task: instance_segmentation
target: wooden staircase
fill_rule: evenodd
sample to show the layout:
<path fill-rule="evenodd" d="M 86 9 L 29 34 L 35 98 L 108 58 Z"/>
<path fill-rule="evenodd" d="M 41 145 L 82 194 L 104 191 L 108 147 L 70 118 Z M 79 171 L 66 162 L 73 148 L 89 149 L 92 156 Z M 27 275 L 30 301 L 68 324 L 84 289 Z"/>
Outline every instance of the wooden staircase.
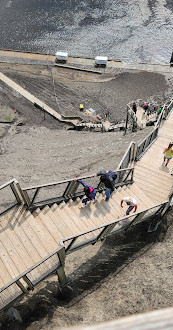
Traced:
<path fill-rule="evenodd" d="M 81 207 L 82 203 L 79 197 L 74 201 L 70 200 L 68 203 L 62 202 L 60 205 L 54 204 L 50 207 L 46 206 L 41 210 L 38 208 L 32 213 L 21 206 L 17 206 L 5 214 L 0 219 L 0 249 L 1 253 L 0 258 L 0 284 L 1 288 L 45 257 L 58 248 L 60 241 L 73 236 L 78 236 L 83 233 L 86 233 L 78 238 L 78 243 L 81 244 L 87 240 L 95 240 L 101 231 L 98 227 L 116 220 L 125 216 L 126 206 L 122 209 L 120 206 L 121 199 L 126 196 L 133 196 L 138 202 L 138 211 L 141 211 L 158 203 L 164 199 L 163 192 L 151 191 L 153 183 L 148 181 L 142 183 L 143 178 L 147 177 L 148 173 L 154 174 L 144 166 L 144 173 L 140 174 L 142 165 L 136 165 L 135 183 L 128 186 L 119 187 L 113 194 L 108 203 L 106 202 L 104 193 L 97 193 L 97 203 L 90 202 L 83 210 Z M 53 258 L 36 268 L 30 277 L 31 283 L 36 283 L 57 266 L 57 258 Z M 0 294 L 0 309 L 22 293 L 16 284 Z M 155 174 L 155 184 L 157 179 L 160 188 L 162 187 L 160 177 Z M 164 173 L 164 179 L 169 181 L 169 173 Z M 119 230 L 121 224 L 117 222 L 116 226 Z"/>
<path fill-rule="evenodd" d="M 163 150 L 172 140 L 172 132 L 173 112 L 159 131 L 159 136 L 149 149 L 135 165 L 134 176 L 134 183 L 126 186 L 119 187 L 114 191 L 108 203 L 106 202 L 104 193 L 97 193 L 97 201 L 94 205 L 91 201 L 83 210 L 81 207 L 82 203 L 80 197 L 74 201 L 70 199 L 67 203 L 53 204 L 50 208 L 47 204 L 43 209 L 36 208 L 32 214 L 25 206 L 17 205 L 7 212 L 0 216 L 0 309 L 6 306 L 23 292 L 28 292 L 27 285 L 32 290 L 32 286 L 39 282 L 58 267 L 59 261 L 57 253 L 51 254 L 58 249 L 63 241 L 66 249 L 70 240 L 77 236 L 78 245 L 88 241 L 94 242 L 98 237 L 103 227 L 115 221 L 114 230 L 123 228 L 123 222 L 117 220 L 124 217 L 127 206 L 121 208 L 120 203 L 122 198 L 126 196 L 132 196 L 137 200 L 138 206 L 137 212 L 145 210 L 168 200 L 172 185 L 173 178 L 170 169 L 162 165 L 163 157 Z M 13 283 L 16 278 L 22 278 L 21 280 L 11 285 L 5 290 L 2 289 L 10 283 Z M 52 256 L 39 265 L 40 261 L 50 255 Z M 38 263 L 39 266 L 29 271 L 28 270 Z M 23 274 L 27 273 L 27 279 Z"/>

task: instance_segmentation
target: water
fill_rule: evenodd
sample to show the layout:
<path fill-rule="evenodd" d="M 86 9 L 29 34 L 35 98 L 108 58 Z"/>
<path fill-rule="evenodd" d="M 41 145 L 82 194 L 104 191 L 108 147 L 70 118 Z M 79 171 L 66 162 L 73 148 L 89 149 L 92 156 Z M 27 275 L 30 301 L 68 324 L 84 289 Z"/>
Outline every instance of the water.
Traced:
<path fill-rule="evenodd" d="M 0 37 L 0 47 L 5 48 L 47 53 L 54 53 L 58 50 L 67 51 L 69 55 L 76 56 L 94 57 L 98 55 L 104 55 L 114 59 L 119 59 L 126 62 L 140 62 L 169 63 L 173 49 L 173 0 L 85 0 L 1 0 L 0 23 L 1 34 Z"/>

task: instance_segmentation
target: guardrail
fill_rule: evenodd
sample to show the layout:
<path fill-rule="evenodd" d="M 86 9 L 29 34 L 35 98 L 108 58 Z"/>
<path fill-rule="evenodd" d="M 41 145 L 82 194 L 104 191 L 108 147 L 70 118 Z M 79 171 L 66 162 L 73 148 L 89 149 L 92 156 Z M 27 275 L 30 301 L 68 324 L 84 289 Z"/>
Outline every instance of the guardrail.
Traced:
<path fill-rule="evenodd" d="M 167 118 L 169 115 L 173 107 L 173 98 L 164 105 L 162 110 L 159 116 L 155 125 L 156 127 L 160 127 L 161 124 L 163 120 Z"/>
<path fill-rule="evenodd" d="M 153 131 L 139 144 L 137 149 L 136 160 L 139 160 L 145 152 L 146 152 L 156 139 L 157 138 L 159 129 L 163 121 L 164 120 L 168 117 L 173 107 L 173 100 L 172 98 L 170 102 L 169 100 L 169 103 L 164 105 L 162 110 L 155 125 L 155 127 Z"/>
<path fill-rule="evenodd" d="M 56 271 L 59 280 L 59 284 L 63 286 L 67 281 L 67 279 L 64 271 L 65 259 L 65 249 L 63 243 L 62 246 L 60 244 L 57 249 L 35 264 L 17 277 L 11 281 L 6 285 L 0 289 L 0 293 L 1 297 L 0 302 L 0 309 L 2 309 L 8 305 L 13 301 L 23 294 L 28 294 L 32 290 L 34 290 L 34 286 L 36 285 L 49 275 Z"/>
<path fill-rule="evenodd" d="M 124 168 L 128 168 L 129 163 L 132 163 L 136 161 L 137 149 L 137 147 L 135 143 L 133 142 L 131 142 L 128 148 L 119 164 L 117 168 L 119 170 L 123 169 Z M 123 179 L 122 178 L 122 174 L 124 174 L 120 172 L 119 175 L 119 180 Z"/>
<path fill-rule="evenodd" d="M 159 127 L 158 125 L 150 134 L 148 134 L 146 138 L 138 145 L 137 150 L 136 160 L 139 160 L 142 156 L 150 147 L 152 145 L 156 139 L 158 135 Z"/>
<path fill-rule="evenodd" d="M 1 214 L 5 212 L 11 208 L 17 205 L 17 204 L 21 204 L 23 199 L 22 196 L 22 190 L 17 180 L 15 178 L 11 180 L 0 186 L 0 193 L 3 189 L 3 195 L 1 199 L 0 211 L 0 215 Z M 10 196 L 9 190 L 7 194 L 8 202 L 5 201 L 6 197 L 5 190 L 6 188 L 10 188 L 12 193 L 13 199 L 12 197 L 10 202 Z M 15 200 L 14 198 L 15 196 Z"/>
<path fill-rule="evenodd" d="M 24 188 L 22 189 L 23 193 L 27 206 L 31 209 L 38 207 L 42 207 L 46 205 L 51 205 L 54 203 L 60 204 L 63 201 L 67 201 L 72 198 L 73 199 L 84 196 L 84 191 L 82 186 L 78 182 L 73 179 L 67 180 L 46 184 Z M 128 168 L 119 168 L 116 170 L 117 176 L 115 187 L 116 188 L 120 186 L 126 185 L 133 182 L 133 177 L 134 167 Z M 92 175 L 90 176 L 81 177 L 80 179 L 85 181 L 89 179 L 88 184 L 92 185 L 96 191 L 102 192 L 105 188 L 100 182 L 99 178 Z"/>

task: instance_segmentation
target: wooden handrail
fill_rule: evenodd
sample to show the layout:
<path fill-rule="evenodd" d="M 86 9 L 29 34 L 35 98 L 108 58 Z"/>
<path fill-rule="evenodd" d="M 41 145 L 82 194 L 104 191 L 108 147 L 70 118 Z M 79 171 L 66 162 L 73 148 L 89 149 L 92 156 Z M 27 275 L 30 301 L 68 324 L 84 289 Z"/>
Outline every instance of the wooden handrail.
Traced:
<path fill-rule="evenodd" d="M 21 189 L 24 191 L 32 190 L 34 189 L 48 187 L 56 185 L 58 185 L 71 182 L 72 181 L 74 181 L 74 178 L 70 178 L 72 179 L 69 179 L 61 181 L 54 182 L 46 184 L 38 185 L 40 186 L 34 186 L 23 188 Z M 115 170 L 115 172 L 121 172 L 129 170 L 134 169 L 134 167 L 127 167 L 129 168 L 119 169 Z M 84 180 L 89 178 L 93 178 L 95 176 L 93 175 L 88 175 L 90 176 L 80 177 L 77 179 Z"/>

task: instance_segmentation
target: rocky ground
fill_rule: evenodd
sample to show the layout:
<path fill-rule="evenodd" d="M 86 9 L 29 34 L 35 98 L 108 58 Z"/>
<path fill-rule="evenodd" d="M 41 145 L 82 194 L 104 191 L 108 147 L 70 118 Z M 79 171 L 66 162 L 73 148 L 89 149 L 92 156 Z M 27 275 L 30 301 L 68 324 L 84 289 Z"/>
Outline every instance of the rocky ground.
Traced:
<path fill-rule="evenodd" d="M 172 286 L 172 228 L 171 224 L 172 210 L 167 219 L 169 226 L 168 231 L 156 243 L 156 236 L 145 234 L 140 230 L 138 235 L 131 234 L 123 237 L 113 237 L 107 240 L 104 245 L 92 246 L 75 253 L 67 258 L 66 270 L 72 281 L 71 287 L 64 299 L 59 295 L 55 276 L 50 277 L 38 286 L 36 290 L 37 294 L 32 294 L 30 298 L 25 298 L 20 302 L 16 302 L 15 306 L 20 310 L 24 323 L 19 325 L 7 320 L 1 329 L 52 329 L 55 325 L 60 327 L 81 324 L 90 324 L 95 322 L 104 321 L 127 315 L 156 309 L 173 305 Z M 23 187 L 66 179 L 91 174 L 103 168 L 116 168 L 129 144 L 132 140 L 139 142 L 151 131 L 152 127 L 133 133 L 128 132 L 125 138 L 121 132 L 114 132 L 106 133 L 66 130 L 67 127 L 47 115 L 45 117 L 26 100 L 1 82 L 0 87 L 1 100 L 0 105 L 0 152 L 1 156 L 0 169 L 0 185 L 14 177 L 20 182 Z M 137 99 L 156 101 L 162 104 L 172 93 L 172 82 L 170 74 L 165 75 L 146 72 L 111 72 L 100 75 L 41 66 L 18 65 L 1 63 L 0 67 L 2 72 L 21 85 L 53 108 L 67 114 L 78 113 L 79 104 L 83 103 L 85 107 L 92 107 L 103 116 L 108 109 L 110 113 L 110 120 L 115 122 L 125 119 L 127 103 Z M 53 74 L 55 85 L 51 82 Z"/>

